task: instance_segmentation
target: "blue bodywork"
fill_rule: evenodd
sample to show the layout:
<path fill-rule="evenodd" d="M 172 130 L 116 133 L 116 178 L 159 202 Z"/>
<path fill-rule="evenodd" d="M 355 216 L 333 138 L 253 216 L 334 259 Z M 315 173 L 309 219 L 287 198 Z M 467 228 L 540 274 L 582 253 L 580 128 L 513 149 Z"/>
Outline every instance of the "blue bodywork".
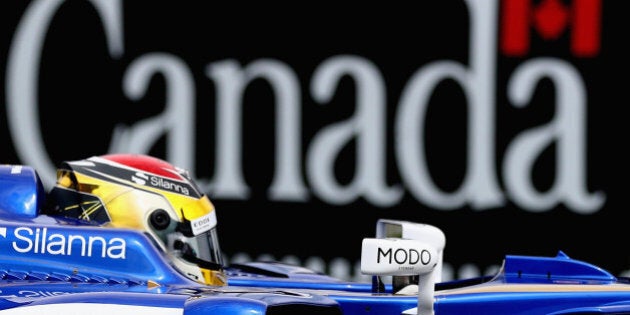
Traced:
<path fill-rule="evenodd" d="M 161 314 L 297 314 L 345 315 L 376 314 L 414 314 L 419 301 L 418 294 L 395 294 L 391 284 L 384 284 L 378 276 L 370 284 L 344 281 L 302 267 L 276 262 L 256 262 L 227 266 L 228 285 L 215 287 L 201 285 L 179 274 L 149 237 L 135 230 L 109 229 L 38 214 L 45 199 L 45 192 L 35 171 L 28 166 L 0 165 L 0 313 L 21 309 L 20 314 L 39 314 L 48 310 L 80 311 L 95 314 L 108 308 L 115 309 L 117 314 L 150 314 L 159 308 Z M 594 265 L 572 259 L 560 251 L 555 257 L 506 255 L 500 270 L 495 276 L 436 283 L 432 308 L 436 314 L 630 314 L 630 285 L 626 279 L 621 279 Z"/>

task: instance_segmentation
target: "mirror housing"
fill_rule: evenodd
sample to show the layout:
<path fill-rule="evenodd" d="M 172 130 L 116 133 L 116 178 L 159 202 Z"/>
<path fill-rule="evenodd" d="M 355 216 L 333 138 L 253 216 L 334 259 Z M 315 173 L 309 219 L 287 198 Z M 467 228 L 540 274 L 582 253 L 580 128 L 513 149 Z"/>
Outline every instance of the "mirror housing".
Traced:
<path fill-rule="evenodd" d="M 373 291 L 379 293 L 381 285 L 380 276 L 393 276 L 393 283 L 401 283 L 402 287 L 393 286 L 394 294 L 417 284 L 418 304 L 416 308 L 404 311 L 404 314 L 423 315 L 433 315 L 435 283 L 441 282 L 442 276 L 443 253 L 446 241 L 444 233 L 438 228 L 431 225 L 399 220 L 378 219 L 376 229 L 376 238 L 364 238 L 362 243 L 361 262 L 361 273 L 374 276 L 375 281 Z"/>
<path fill-rule="evenodd" d="M 416 240 L 394 239 L 364 238 L 362 243 L 361 264 L 361 273 L 372 275 L 393 276 L 414 276 L 433 272 L 438 262 L 438 252 L 430 245 Z"/>

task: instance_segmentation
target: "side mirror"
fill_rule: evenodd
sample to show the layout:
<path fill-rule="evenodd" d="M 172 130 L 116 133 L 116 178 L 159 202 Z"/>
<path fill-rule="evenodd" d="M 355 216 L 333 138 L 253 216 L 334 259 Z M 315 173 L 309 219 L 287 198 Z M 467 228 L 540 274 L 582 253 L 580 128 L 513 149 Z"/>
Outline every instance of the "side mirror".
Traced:
<path fill-rule="evenodd" d="M 411 276 L 427 274 L 434 271 L 438 261 L 438 252 L 430 245 L 417 240 L 394 239 L 364 238 L 362 243 L 361 264 L 361 272 L 365 274 L 391 276 Z"/>
<path fill-rule="evenodd" d="M 404 314 L 427 315 L 433 315 L 434 293 L 435 289 L 434 274 L 438 269 L 435 267 L 441 262 L 437 250 L 430 244 L 416 240 L 368 238 L 364 238 L 362 243 L 361 262 L 361 273 L 377 276 L 387 275 L 396 276 L 418 276 L 418 303 L 417 308 L 405 311 Z"/>
<path fill-rule="evenodd" d="M 442 276 L 443 254 L 446 243 L 446 238 L 442 230 L 432 225 L 407 221 L 384 219 L 378 219 L 376 227 L 376 238 L 396 238 L 418 240 L 429 244 L 436 249 L 439 259 L 433 279 L 434 283 L 442 282 Z"/>
<path fill-rule="evenodd" d="M 362 243 L 361 262 L 361 273 L 373 275 L 375 280 L 373 290 L 380 293 L 381 285 L 380 276 L 393 276 L 393 289 L 395 293 L 416 283 L 418 287 L 418 304 L 416 308 L 405 311 L 404 314 L 423 315 L 433 315 L 435 283 L 440 282 L 442 275 L 443 253 L 446 241 L 444 233 L 438 228 L 427 224 L 395 220 L 379 219 L 377 223 L 376 238 L 364 238 Z"/>

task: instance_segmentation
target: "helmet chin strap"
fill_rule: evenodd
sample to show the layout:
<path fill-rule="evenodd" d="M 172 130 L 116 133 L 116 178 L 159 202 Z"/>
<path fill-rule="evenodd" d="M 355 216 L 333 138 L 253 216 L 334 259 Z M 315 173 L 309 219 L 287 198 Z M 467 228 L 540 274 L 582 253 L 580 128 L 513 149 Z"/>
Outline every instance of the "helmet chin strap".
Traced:
<path fill-rule="evenodd" d="M 183 208 L 180 208 L 180 212 L 182 217 L 182 222 L 178 223 L 176 230 L 186 236 L 190 237 L 194 236 L 193 233 L 191 223 L 185 216 L 185 214 Z"/>
<path fill-rule="evenodd" d="M 186 277 L 197 282 L 205 284 L 205 278 L 201 272 L 201 269 L 198 267 L 181 260 L 177 257 L 172 257 L 171 261 L 173 262 L 175 268 L 181 272 Z"/>
<path fill-rule="evenodd" d="M 191 255 L 187 253 L 183 253 L 182 258 L 186 261 L 197 265 L 203 268 L 213 270 L 220 270 L 224 267 L 220 264 L 200 259 L 195 256 Z"/>

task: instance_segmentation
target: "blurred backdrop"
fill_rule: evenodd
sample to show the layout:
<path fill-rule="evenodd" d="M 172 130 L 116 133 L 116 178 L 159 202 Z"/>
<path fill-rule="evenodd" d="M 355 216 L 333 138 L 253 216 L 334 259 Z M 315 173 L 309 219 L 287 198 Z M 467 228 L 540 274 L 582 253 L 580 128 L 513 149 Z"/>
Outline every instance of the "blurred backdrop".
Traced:
<path fill-rule="evenodd" d="M 409 7 L 328 3 L 273 4 L 217 4 L 210 2 L 88 0 L 0 1 L 1 41 L 0 163 L 32 165 L 50 188 L 59 162 L 115 152 L 147 153 L 189 169 L 216 205 L 222 249 L 230 260 L 277 259 L 304 265 L 345 278 L 362 279 L 356 270 L 362 237 L 374 236 L 377 217 L 430 223 L 443 229 L 447 237 L 445 279 L 492 273 L 506 254 L 555 256 L 560 249 L 572 258 L 588 260 L 620 276 L 630 267 L 630 250 L 627 244 L 627 109 L 626 14 L 620 1 L 586 0 L 497 0 L 425 1 Z"/>

